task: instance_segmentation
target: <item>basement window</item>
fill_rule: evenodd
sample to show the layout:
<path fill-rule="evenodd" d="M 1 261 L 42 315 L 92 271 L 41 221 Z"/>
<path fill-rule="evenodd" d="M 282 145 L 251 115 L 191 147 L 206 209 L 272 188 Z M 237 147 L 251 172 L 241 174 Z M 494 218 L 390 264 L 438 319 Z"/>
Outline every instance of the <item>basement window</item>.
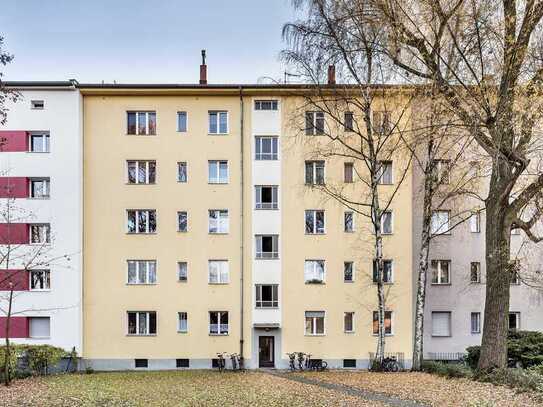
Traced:
<path fill-rule="evenodd" d="M 134 359 L 135 364 L 135 368 L 148 368 L 148 359 Z"/>
<path fill-rule="evenodd" d="M 36 110 L 43 110 L 44 108 L 44 101 L 42 100 L 32 100 L 31 103 L 31 109 Z"/>
<path fill-rule="evenodd" d="M 189 366 L 189 359 L 176 359 L 176 368 L 188 368 Z"/>

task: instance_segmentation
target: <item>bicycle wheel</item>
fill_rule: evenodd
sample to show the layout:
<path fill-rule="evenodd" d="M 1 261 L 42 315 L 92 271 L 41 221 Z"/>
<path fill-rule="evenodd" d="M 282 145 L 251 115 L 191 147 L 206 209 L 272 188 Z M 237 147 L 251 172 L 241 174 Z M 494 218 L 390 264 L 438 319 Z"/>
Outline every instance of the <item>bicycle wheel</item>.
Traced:
<path fill-rule="evenodd" d="M 395 372 L 393 373 L 399 372 L 400 368 L 398 362 L 394 361 L 389 363 L 388 368 L 390 372 Z"/>
<path fill-rule="evenodd" d="M 326 370 L 328 365 L 326 361 L 322 361 L 322 362 L 320 366 L 320 371 L 322 371 Z"/>

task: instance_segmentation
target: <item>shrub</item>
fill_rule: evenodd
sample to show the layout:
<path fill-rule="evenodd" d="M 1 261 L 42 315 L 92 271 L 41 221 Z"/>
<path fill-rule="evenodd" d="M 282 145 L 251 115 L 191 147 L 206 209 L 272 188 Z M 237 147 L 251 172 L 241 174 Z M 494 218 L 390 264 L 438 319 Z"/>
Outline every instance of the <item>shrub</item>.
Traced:
<path fill-rule="evenodd" d="M 471 369 L 476 370 L 480 355 L 480 346 L 471 346 L 466 349 L 467 354 L 466 359 L 465 358 L 467 364 L 469 365 Z"/>
<path fill-rule="evenodd" d="M 486 372 L 478 372 L 476 378 L 478 381 L 487 382 L 500 385 L 504 385 L 525 391 L 531 390 L 539 392 L 543 394 L 543 376 L 536 372 L 529 369 L 513 368 L 505 368 L 503 369 L 496 369 Z"/>
<path fill-rule="evenodd" d="M 10 376 L 13 378 L 16 374 L 17 362 L 18 357 L 22 354 L 24 348 L 20 345 L 16 345 L 12 344 L 10 347 L 10 355 L 8 363 L 10 372 Z M 4 381 L 5 361 L 5 355 L 6 349 L 5 345 L 0 346 L 0 378 Z"/>
<path fill-rule="evenodd" d="M 46 375 L 48 372 L 48 367 L 57 364 L 63 356 L 66 356 L 66 352 L 62 349 L 48 345 L 38 345 L 34 346 L 25 346 L 25 355 L 28 360 L 28 364 L 30 369 L 33 374 L 42 375 Z"/>
<path fill-rule="evenodd" d="M 430 361 L 428 362 L 424 362 L 422 367 L 423 371 L 431 373 L 450 378 L 472 377 L 472 371 L 467 367 L 461 364 L 457 363 L 446 363 Z"/>

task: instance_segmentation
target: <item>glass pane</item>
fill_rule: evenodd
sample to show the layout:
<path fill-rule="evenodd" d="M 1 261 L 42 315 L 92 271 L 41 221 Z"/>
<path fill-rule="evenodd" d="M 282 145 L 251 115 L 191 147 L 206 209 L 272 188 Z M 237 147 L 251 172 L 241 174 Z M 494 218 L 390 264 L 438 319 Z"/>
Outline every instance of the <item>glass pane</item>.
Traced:
<path fill-rule="evenodd" d="M 318 184 L 324 184 L 324 163 L 318 163 L 316 169 L 316 178 L 315 182 Z"/>
<path fill-rule="evenodd" d="M 156 134 L 156 113 L 154 112 L 149 112 L 148 114 L 147 112 L 149 124 L 148 126 L 149 128 L 149 134 L 153 135 Z"/>
<path fill-rule="evenodd" d="M 138 116 L 138 134 L 144 135 L 142 134 L 147 134 L 147 128 L 146 126 L 147 116 L 145 112 L 139 112 L 137 116 Z"/>
<path fill-rule="evenodd" d="M 214 161 L 209 161 L 208 164 L 209 178 L 209 182 L 217 182 L 218 180 L 218 162 Z"/>
<path fill-rule="evenodd" d="M 156 232 L 156 211 L 152 210 L 153 211 L 149 211 L 149 233 L 153 233 Z"/>
<path fill-rule="evenodd" d="M 228 179 L 228 170 L 227 163 L 225 162 L 221 162 L 220 164 L 219 175 L 221 184 L 222 183 L 227 183 Z"/>
<path fill-rule="evenodd" d="M 138 217 L 138 232 L 141 233 L 146 233 L 147 231 L 147 211 L 137 211 Z"/>
<path fill-rule="evenodd" d="M 187 120 L 187 116 L 186 112 L 178 112 L 178 131 L 181 132 L 186 132 L 187 130 L 187 125 L 186 127 Z"/>
<path fill-rule="evenodd" d="M 138 266 L 138 283 L 142 284 L 147 282 L 147 277 L 146 279 L 147 271 L 146 262 L 144 261 L 139 261 L 137 262 Z"/>
<path fill-rule="evenodd" d="M 228 132 L 227 125 L 227 112 L 220 112 L 219 115 L 220 120 L 219 127 L 220 133 L 226 133 Z"/>
<path fill-rule="evenodd" d="M 262 151 L 261 148 L 261 137 L 256 137 L 255 142 L 255 159 L 258 160 L 262 159 L 261 156 Z"/>
<path fill-rule="evenodd" d="M 137 271 L 136 262 L 132 261 L 128 261 L 128 283 L 133 284 L 137 282 Z"/>
<path fill-rule="evenodd" d="M 145 183 L 147 182 L 146 177 L 147 171 L 146 166 L 146 162 L 144 161 L 139 161 L 138 164 L 138 183 Z"/>
<path fill-rule="evenodd" d="M 149 171 L 148 179 L 149 177 L 148 182 L 152 184 L 153 183 L 155 183 L 156 177 L 156 162 L 152 161 L 151 161 L 149 162 L 148 163 L 148 173 Z"/>
<path fill-rule="evenodd" d="M 128 161 L 127 165 L 128 169 L 128 182 L 131 183 L 136 183 L 137 166 L 137 162 L 133 161 Z"/>
<path fill-rule="evenodd" d="M 187 168 L 186 163 L 178 163 L 178 181 L 181 182 L 187 182 Z"/>
<path fill-rule="evenodd" d="M 324 211 L 317 211 L 316 214 L 316 226 L 317 228 L 316 233 L 324 233 L 325 226 Z"/>
<path fill-rule="evenodd" d="M 316 318 L 316 333 L 319 334 L 323 334 L 324 332 L 324 318 L 320 317 L 318 318 Z"/>
<path fill-rule="evenodd" d="M 186 281 L 187 279 L 187 263 L 185 262 L 182 262 L 178 263 L 178 273 L 179 273 L 178 277 L 180 281 Z"/>
<path fill-rule="evenodd" d="M 154 312 L 150 312 L 149 315 L 149 334 L 156 334 L 156 313 Z"/>
<path fill-rule="evenodd" d="M 305 232 L 308 233 L 314 233 L 314 211 L 306 211 L 305 214 Z"/>
<path fill-rule="evenodd" d="M 218 128 L 217 127 L 217 113 L 215 112 L 210 112 L 209 115 L 209 132 L 210 134 L 214 134 L 217 133 Z"/>
<path fill-rule="evenodd" d="M 135 211 L 128 211 L 128 232 L 131 233 L 135 233 L 136 231 L 136 215 Z"/>
<path fill-rule="evenodd" d="M 148 262 L 148 282 L 149 284 L 153 284 L 156 283 L 156 262 L 152 261 Z"/>
<path fill-rule="evenodd" d="M 146 334 L 147 332 L 147 314 L 142 312 L 141 312 L 139 313 L 138 314 L 138 324 L 139 322 L 138 334 Z"/>
<path fill-rule="evenodd" d="M 313 113 L 311 112 L 306 112 L 305 121 L 305 122 L 306 135 L 312 135 L 314 134 L 313 123 Z"/>
<path fill-rule="evenodd" d="M 127 134 L 136 134 L 136 113 L 134 112 L 128 112 L 127 115 Z"/>
<path fill-rule="evenodd" d="M 136 325 L 136 313 L 128 313 L 128 333 L 131 334 L 137 334 Z"/>

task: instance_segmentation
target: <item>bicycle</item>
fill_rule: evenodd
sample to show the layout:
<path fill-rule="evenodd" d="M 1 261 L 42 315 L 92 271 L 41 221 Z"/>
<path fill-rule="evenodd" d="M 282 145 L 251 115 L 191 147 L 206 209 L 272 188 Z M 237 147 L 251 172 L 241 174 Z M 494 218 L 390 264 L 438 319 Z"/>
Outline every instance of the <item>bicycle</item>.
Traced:
<path fill-rule="evenodd" d="M 292 352 L 294 353 L 286 353 L 286 354 L 289 358 L 289 366 L 291 371 L 295 371 L 296 369 L 296 365 L 295 367 L 296 361 L 296 352 Z"/>
<path fill-rule="evenodd" d="M 311 359 L 311 354 L 307 354 L 306 357 L 306 369 L 308 370 L 323 371 L 327 369 L 327 362 L 322 360 L 323 359 Z"/>
<path fill-rule="evenodd" d="M 303 371 L 305 369 L 303 368 L 304 362 L 304 358 L 305 354 L 302 352 L 297 352 L 298 367 L 300 371 Z"/>
<path fill-rule="evenodd" d="M 392 357 L 385 357 L 383 360 L 382 366 L 382 370 L 386 372 L 397 372 L 401 369 L 400 368 L 399 364 L 395 356 L 390 356 Z"/>
<path fill-rule="evenodd" d="M 219 372 L 223 372 L 225 368 L 225 362 L 224 353 L 217 353 L 218 358 L 217 361 L 217 367 L 219 371 Z"/>
<path fill-rule="evenodd" d="M 236 353 L 232 353 L 231 355 L 230 353 L 230 357 L 232 365 L 232 369 L 233 371 L 237 370 L 238 366 L 238 355 Z"/>

